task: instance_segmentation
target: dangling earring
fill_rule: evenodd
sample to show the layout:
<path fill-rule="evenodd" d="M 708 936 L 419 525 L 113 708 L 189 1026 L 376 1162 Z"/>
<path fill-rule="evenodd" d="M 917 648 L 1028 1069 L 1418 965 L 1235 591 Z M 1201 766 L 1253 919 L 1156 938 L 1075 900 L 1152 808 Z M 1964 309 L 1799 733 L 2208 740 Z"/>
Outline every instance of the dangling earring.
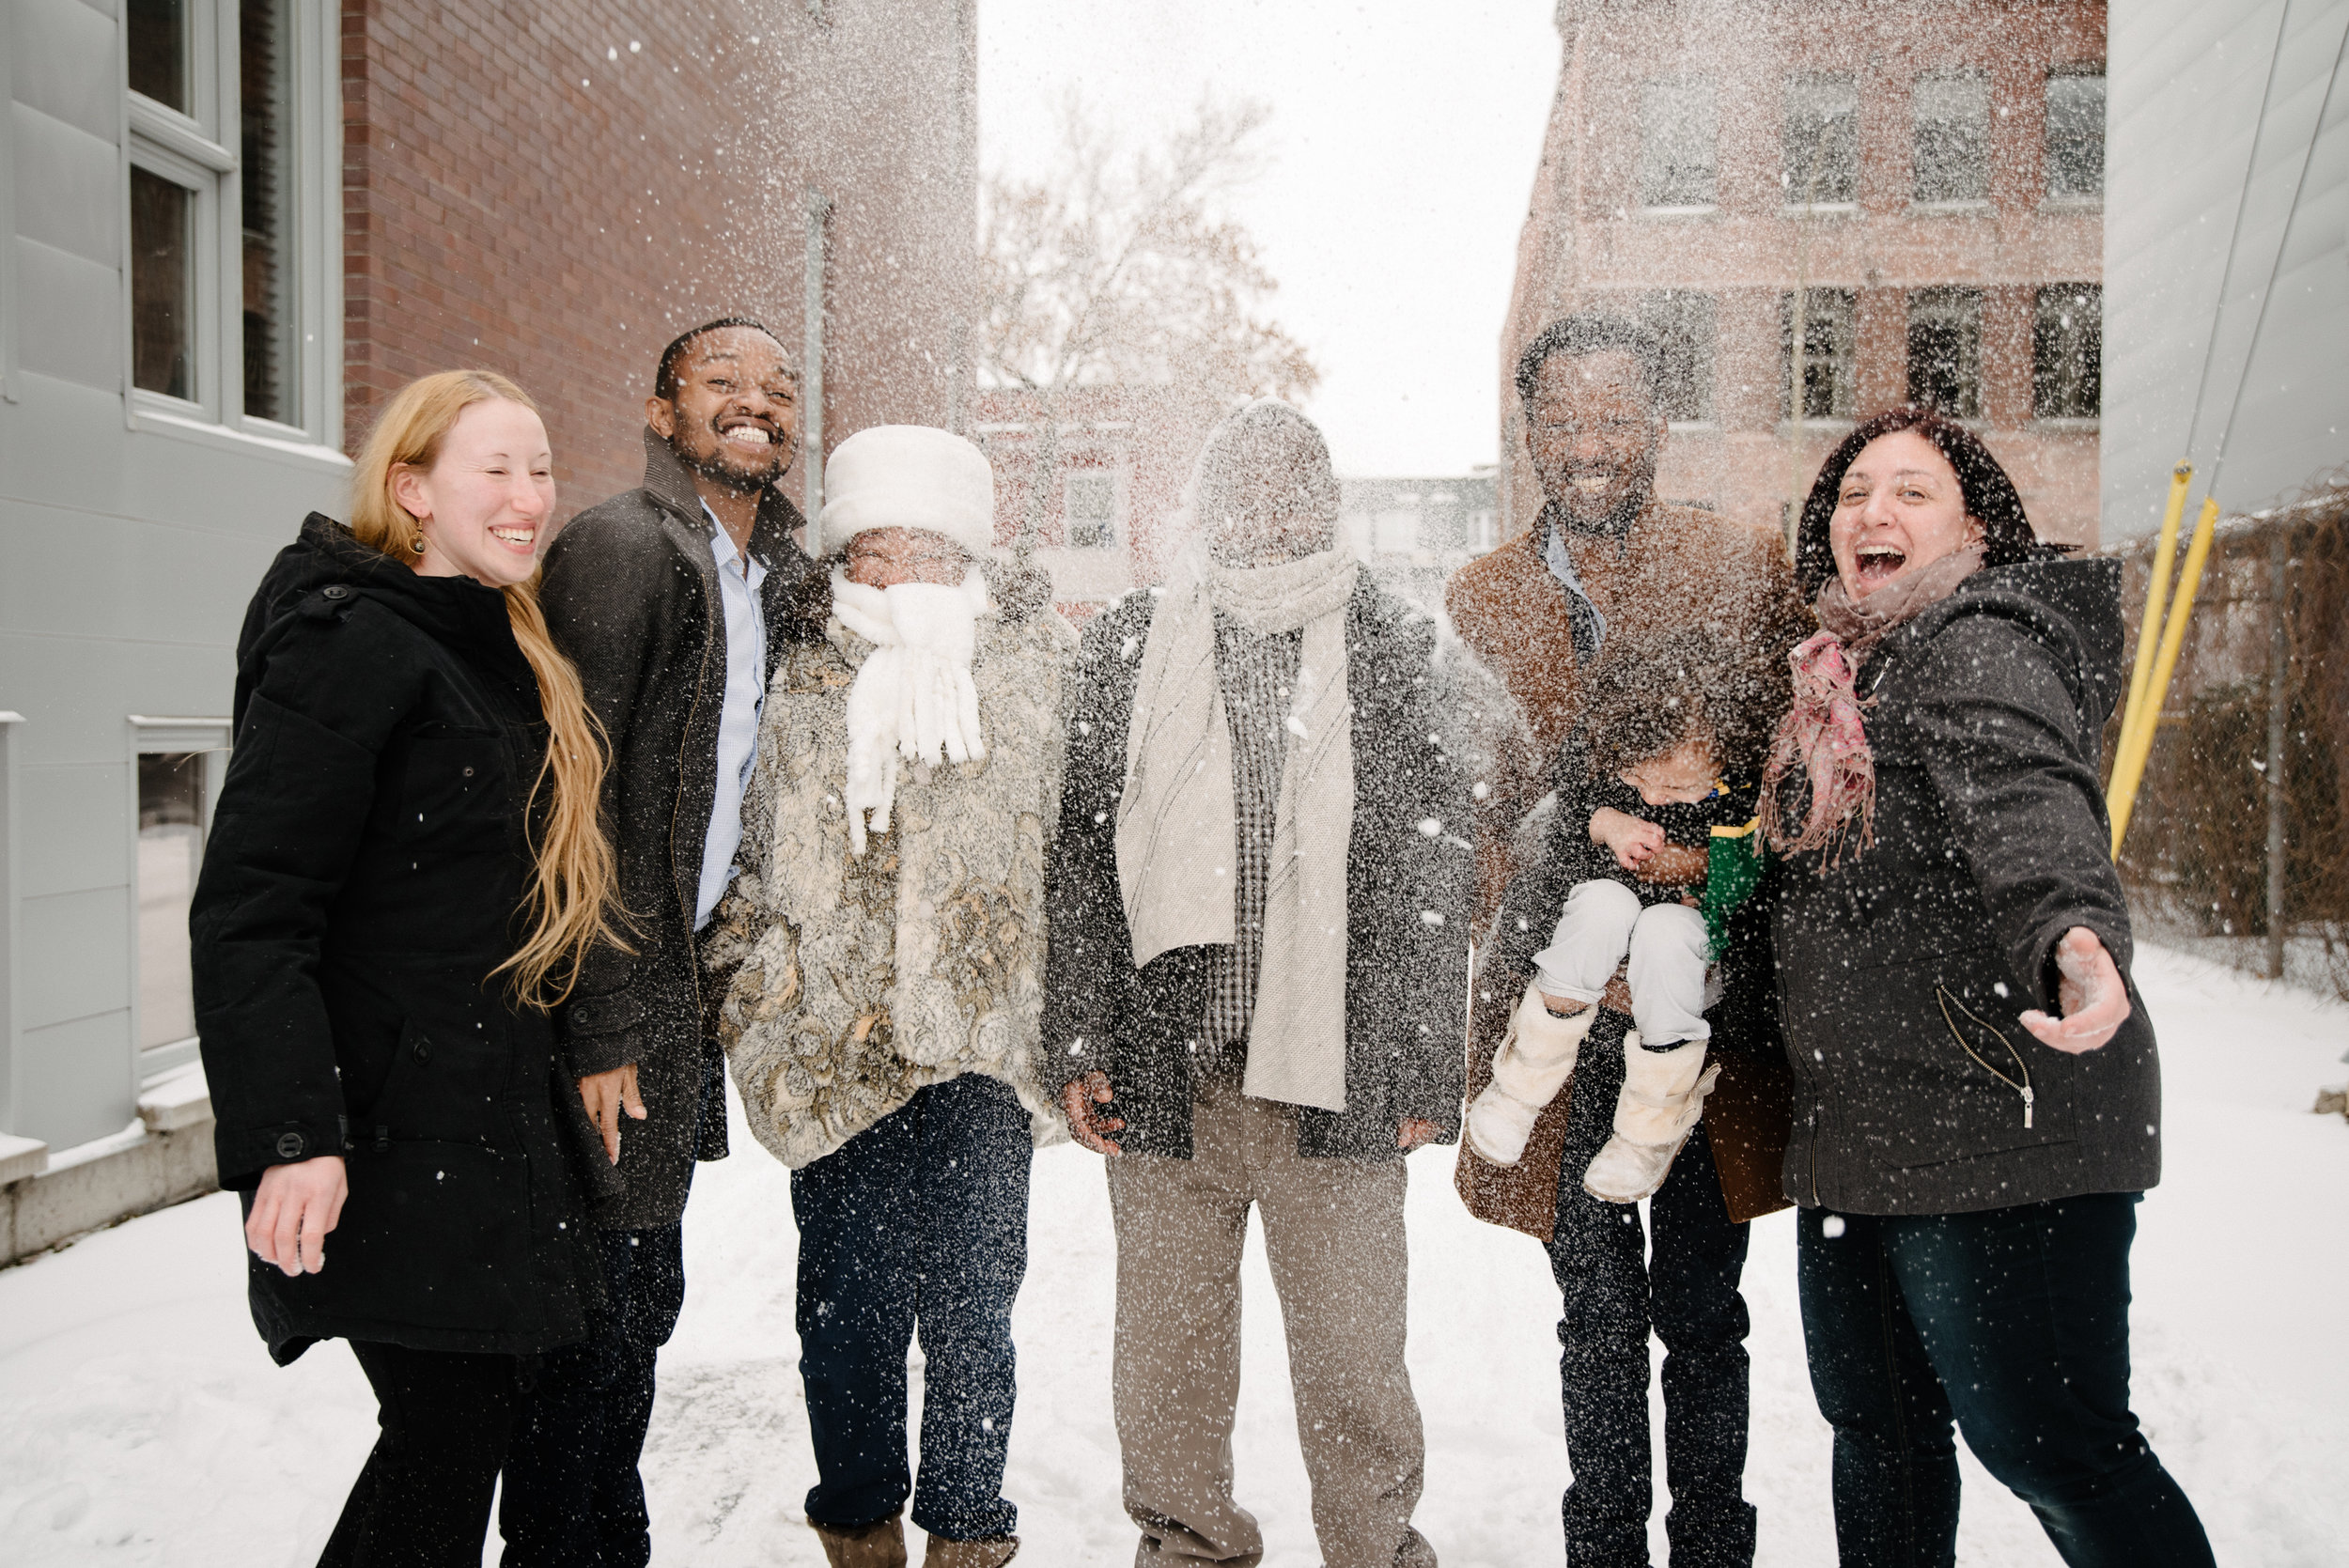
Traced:
<path fill-rule="evenodd" d="M 419 554 L 425 553 L 428 547 L 427 542 L 423 536 L 419 533 L 412 543 L 411 548 L 413 552 Z"/>

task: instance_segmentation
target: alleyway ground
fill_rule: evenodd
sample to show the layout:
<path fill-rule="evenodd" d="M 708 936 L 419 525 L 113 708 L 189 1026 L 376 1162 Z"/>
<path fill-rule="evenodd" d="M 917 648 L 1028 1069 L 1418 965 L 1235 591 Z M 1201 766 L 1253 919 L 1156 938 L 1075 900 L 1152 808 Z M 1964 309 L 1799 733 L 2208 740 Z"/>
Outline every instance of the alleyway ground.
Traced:
<path fill-rule="evenodd" d="M 2341 1352 L 2349 1265 L 2349 1126 L 2307 1111 L 2316 1085 L 2340 1079 L 2349 1013 L 2157 949 L 2137 965 L 2166 1058 L 2168 1179 L 2145 1203 L 2136 1257 L 2136 1402 L 2159 1451 L 2204 1514 L 2222 1562 L 2256 1566 L 2335 1562 L 2349 1525 L 2349 1359 Z M 325 1344 L 283 1372 L 271 1367 L 244 1312 L 234 1199 L 221 1194 L 122 1226 L 0 1276 L 0 1560 L 11 1564 L 296 1565 L 313 1560 L 372 1436 L 372 1404 L 347 1350 Z M 736 1157 L 704 1169 L 687 1225 L 692 1297 L 669 1351 L 647 1457 L 659 1563 L 706 1568 L 821 1561 L 798 1509 L 812 1476 L 791 1323 L 794 1248 L 785 1173 L 737 1125 Z M 1411 1160 L 1412 1365 L 1431 1452 L 1420 1522 L 1450 1568 L 1559 1561 L 1557 1498 L 1566 1472 L 1555 1377 L 1555 1293 L 1534 1243 L 1470 1221 L 1450 1191 L 1451 1151 L 1431 1149 Z M 1113 1256 L 1104 1187 L 1094 1157 L 1064 1146 L 1037 1158 L 1028 1280 L 1017 1315 L 1022 1390 L 1007 1491 L 1022 1509 L 1023 1565 L 1119 1564 L 1130 1559 L 1109 1400 Z M 1769 1568 L 1831 1562 L 1828 1436 L 1806 1386 L 1793 1285 L 1793 1228 L 1783 1214 L 1757 1224 L 1746 1287 L 1753 1311 L 1754 1414 L 1748 1494 L 1761 1508 L 1760 1562 Z M 1272 1566 L 1316 1562 L 1274 1296 L 1252 1242 L 1246 1378 L 1236 1446 L 1242 1498 L 1264 1521 Z M 1961 1564 L 2055 1564 L 2030 1516 L 1968 1460 Z"/>

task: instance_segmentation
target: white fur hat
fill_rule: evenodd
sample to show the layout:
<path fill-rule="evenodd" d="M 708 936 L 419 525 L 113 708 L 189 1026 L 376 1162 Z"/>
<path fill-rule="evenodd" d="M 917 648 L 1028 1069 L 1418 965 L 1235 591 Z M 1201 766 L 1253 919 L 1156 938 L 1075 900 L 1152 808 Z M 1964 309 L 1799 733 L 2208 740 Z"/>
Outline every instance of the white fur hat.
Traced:
<path fill-rule="evenodd" d="M 825 467 L 825 505 L 810 531 L 810 552 L 818 558 L 837 553 L 858 534 L 875 528 L 897 527 L 924 530 L 946 536 L 976 559 L 991 555 L 995 528 L 994 480 L 988 460 L 974 442 L 941 428 L 914 426 L 880 426 L 859 431 L 833 449 Z"/>

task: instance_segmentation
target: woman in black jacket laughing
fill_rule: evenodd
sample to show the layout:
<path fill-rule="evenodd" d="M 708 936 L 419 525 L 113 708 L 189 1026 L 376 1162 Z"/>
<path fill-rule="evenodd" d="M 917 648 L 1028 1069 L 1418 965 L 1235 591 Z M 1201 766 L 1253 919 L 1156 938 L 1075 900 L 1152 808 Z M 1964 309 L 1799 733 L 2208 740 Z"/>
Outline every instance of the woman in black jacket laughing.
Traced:
<path fill-rule="evenodd" d="M 322 1338 L 347 1338 L 380 1400 L 382 1432 L 320 1560 L 325 1564 L 476 1564 L 513 1416 L 519 1359 L 579 1338 L 594 1271 L 555 1116 L 582 1114 L 555 1074 L 546 1011 L 588 945 L 606 939 L 611 861 L 596 817 L 602 754 L 571 668 L 550 644 L 531 584 L 553 495 L 544 426 L 522 392 L 493 375 L 455 371 L 412 382 L 390 401 L 356 466 L 350 527 L 313 514 L 263 578 L 240 636 L 233 753 L 191 917 L 196 1003 L 223 1186 L 245 1192 L 251 1298 L 257 1325 L 282 1363 Z"/>
<path fill-rule="evenodd" d="M 1800 1295 L 1813 1389 L 1836 1435 L 1833 1473 L 1839 1545 L 1844 1565 L 1950 1564 L 1959 1512 L 1952 1419 L 1988 1470 L 2030 1503 L 2067 1564 L 2208 1565 L 2212 1555 L 2192 1506 L 2146 1444 L 2128 1405 L 2128 1257 L 2139 1197 L 2158 1179 L 2158 1070 L 2152 1027 L 2127 977 L 2131 932 L 2098 785 L 2099 739 L 2121 679 L 2120 563 L 2067 560 L 2035 541 L 2012 482 L 1976 437 L 1938 415 L 1906 408 L 1863 423 L 1828 458 L 1805 505 L 1796 571 L 1827 629 L 1793 654 L 1796 695 L 1766 775 L 1762 819 L 1783 852 L 1775 924 L 1784 1030 L 1797 1093 L 1784 1182 L 1800 1216 Z"/>

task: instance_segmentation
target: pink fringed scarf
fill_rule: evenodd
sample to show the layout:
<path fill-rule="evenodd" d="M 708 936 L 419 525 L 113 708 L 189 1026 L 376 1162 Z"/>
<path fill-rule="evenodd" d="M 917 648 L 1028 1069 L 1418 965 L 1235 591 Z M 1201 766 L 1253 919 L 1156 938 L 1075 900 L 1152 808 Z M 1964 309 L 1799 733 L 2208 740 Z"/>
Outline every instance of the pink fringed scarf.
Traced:
<path fill-rule="evenodd" d="M 1771 844 L 1780 853 L 1820 851 L 1822 871 L 1838 863 L 1846 851 L 1857 855 L 1872 845 L 1875 784 L 1874 759 L 1861 717 L 1872 700 L 1859 698 L 1855 690 L 1856 673 L 1885 637 L 1951 592 L 1983 563 L 1983 545 L 1977 540 L 1858 600 L 1850 597 L 1840 577 L 1831 578 L 1813 602 L 1823 629 L 1790 653 L 1794 700 L 1774 738 L 1760 791 L 1759 814 Z M 1799 802 L 1800 827 L 1791 831 L 1787 819 Z M 1796 795 L 1784 794 L 1791 778 Z"/>

